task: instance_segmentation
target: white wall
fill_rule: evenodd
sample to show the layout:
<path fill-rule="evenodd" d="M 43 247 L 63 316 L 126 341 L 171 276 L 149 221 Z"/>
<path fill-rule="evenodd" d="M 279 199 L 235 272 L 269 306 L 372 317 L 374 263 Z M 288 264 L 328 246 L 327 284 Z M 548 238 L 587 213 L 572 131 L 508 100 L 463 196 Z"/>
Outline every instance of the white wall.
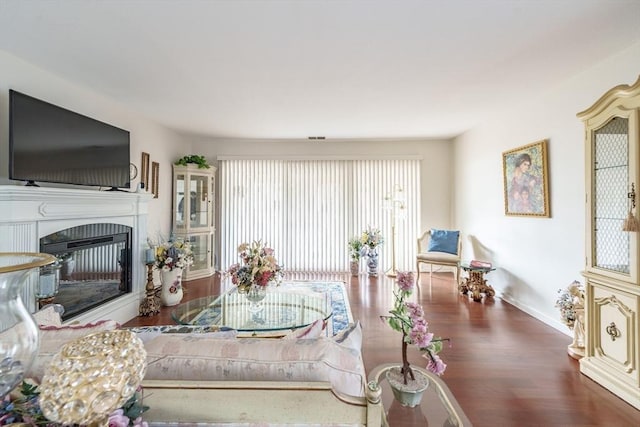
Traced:
<path fill-rule="evenodd" d="M 8 143 L 9 89 L 13 89 L 130 131 L 131 143 L 131 162 L 140 167 L 141 152 L 145 151 L 151 154 L 151 160 L 160 163 L 160 197 L 151 201 L 149 205 L 149 218 L 148 229 L 152 238 L 160 233 L 168 237 L 171 219 L 171 163 L 185 154 L 183 141 L 177 134 L 129 110 L 124 106 L 104 96 L 34 66 L 0 49 L 0 184 L 5 185 L 9 184 L 24 185 L 20 182 L 10 181 L 8 177 Z M 140 179 L 140 173 L 131 186 L 133 192 Z M 38 183 L 43 186 L 65 186 L 58 184 L 48 184 Z"/>
<path fill-rule="evenodd" d="M 433 227 L 447 228 L 451 225 L 452 185 L 451 157 L 452 153 L 452 145 L 450 141 L 438 140 L 394 141 L 390 140 L 378 141 L 343 140 L 337 141 L 327 140 L 321 141 L 297 140 L 285 141 L 263 140 L 224 140 L 193 138 L 192 145 L 193 153 L 204 155 L 212 165 L 216 165 L 218 156 L 236 156 L 250 158 L 356 158 L 364 159 L 416 156 L 422 157 L 421 178 L 421 193 L 422 197 L 421 214 L 421 224 L 423 229 Z"/>
<path fill-rule="evenodd" d="M 616 85 L 634 83 L 640 73 L 640 42 L 542 94 L 538 99 L 522 100 L 521 105 L 506 106 L 504 114 L 456 139 L 454 146 L 455 189 L 454 208 L 455 217 L 454 224 L 465 233 L 463 257 L 483 259 L 493 262 L 498 269 L 486 276 L 499 296 L 562 331 L 568 331 L 559 320 L 559 311 L 554 307 L 558 289 L 565 287 L 575 279 L 584 283 L 580 273 L 585 263 L 585 203 L 584 126 L 575 114 L 587 109 L 605 92 Z M 502 152 L 548 138 L 548 157 L 551 218 L 507 217 L 504 213 L 504 191 L 502 169 Z"/>

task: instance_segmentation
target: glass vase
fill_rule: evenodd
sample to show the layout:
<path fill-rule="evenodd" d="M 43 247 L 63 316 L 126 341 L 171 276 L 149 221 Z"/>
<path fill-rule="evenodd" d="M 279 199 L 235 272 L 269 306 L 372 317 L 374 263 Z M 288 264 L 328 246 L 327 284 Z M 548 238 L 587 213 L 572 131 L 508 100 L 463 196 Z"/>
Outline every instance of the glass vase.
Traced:
<path fill-rule="evenodd" d="M 263 302 L 266 296 L 267 290 L 267 286 L 262 286 L 254 284 L 246 291 L 246 298 L 249 302 L 248 311 L 252 313 L 258 313 L 264 309 Z"/>
<path fill-rule="evenodd" d="M 21 288 L 28 284 L 30 273 L 37 273 L 38 268 L 55 262 L 56 258 L 50 254 L 32 253 L 0 253 L 0 399 L 6 395 L 23 380 L 25 372 L 29 369 L 36 355 L 39 341 L 38 328 L 33 318 L 25 306 L 20 296 Z"/>

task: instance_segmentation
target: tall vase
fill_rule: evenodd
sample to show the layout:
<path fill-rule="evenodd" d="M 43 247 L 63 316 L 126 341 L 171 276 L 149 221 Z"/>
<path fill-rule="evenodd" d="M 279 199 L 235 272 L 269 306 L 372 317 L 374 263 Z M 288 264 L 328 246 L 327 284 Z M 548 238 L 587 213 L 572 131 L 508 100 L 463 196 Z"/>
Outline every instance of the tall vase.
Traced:
<path fill-rule="evenodd" d="M 373 277 L 377 277 L 378 275 L 378 255 L 377 248 L 371 248 L 368 252 L 368 259 L 367 263 L 368 271 L 368 275 Z"/>
<path fill-rule="evenodd" d="M 0 400 L 24 379 L 24 374 L 32 364 L 38 349 L 38 329 L 35 321 L 23 303 L 20 296 L 21 288 L 27 285 L 29 280 L 29 274 L 39 267 L 54 263 L 57 259 L 51 255 L 35 253 L 0 253 L 0 334 L 2 338 L 2 345 L 0 345 Z"/>
<path fill-rule="evenodd" d="M 169 271 L 161 270 L 161 280 L 162 284 L 161 293 L 161 301 L 164 306 L 171 306 L 179 304 L 183 298 L 182 279 L 182 274 L 183 270 L 180 268 L 175 268 Z"/>

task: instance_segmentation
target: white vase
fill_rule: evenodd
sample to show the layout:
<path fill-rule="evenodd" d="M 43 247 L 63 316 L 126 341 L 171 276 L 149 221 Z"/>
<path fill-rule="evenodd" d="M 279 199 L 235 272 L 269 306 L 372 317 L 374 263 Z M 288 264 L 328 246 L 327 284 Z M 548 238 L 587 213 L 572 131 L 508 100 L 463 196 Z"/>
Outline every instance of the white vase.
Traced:
<path fill-rule="evenodd" d="M 401 366 L 397 367 L 393 367 L 386 371 L 386 378 L 392 389 L 395 398 L 402 406 L 406 406 L 412 408 L 420 404 L 424 392 L 428 387 L 429 383 L 429 379 L 420 372 L 414 369 L 415 380 L 410 380 L 407 385 L 404 384 L 403 375 L 401 372 Z"/>
<path fill-rule="evenodd" d="M 357 277 L 359 274 L 359 269 L 360 265 L 359 260 L 351 260 L 350 263 L 350 271 L 352 276 Z"/>
<path fill-rule="evenodd" d="M 161 280 L 162 284 L 161 293 L 161 301 L 164 306 L 171 306 L 179 304 L 183 298 L 182 279 L 182 274 L 183 270 L 180 268 L 175 268 L 169 271 L 161 270 Z"/>

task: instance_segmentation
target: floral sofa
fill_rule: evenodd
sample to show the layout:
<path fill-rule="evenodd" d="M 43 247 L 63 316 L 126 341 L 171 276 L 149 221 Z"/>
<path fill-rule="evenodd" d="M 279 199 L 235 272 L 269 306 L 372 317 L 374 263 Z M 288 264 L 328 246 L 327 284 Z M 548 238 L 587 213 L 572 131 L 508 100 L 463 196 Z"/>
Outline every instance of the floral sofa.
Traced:
<path fill-rule="evenodd" d="M 174 326 L 130 328 L 142 339 L 147 353 L 147 369 L 145 380 L 217 381 L 244 381 L 329 382 L 336 392 L 351 396 L 365 397 L 366 375 L 361 353 L 362 333 L 358 321 L 338 335 L 331 337 L 324 336 L 323 323 L 319 321 L 306 328 L 293 331 L 282 338 L 237 338 L 235 331 L 220 331 L 205 327 L 194 327 Z M 49 362 L 65 343 L 91 333 L 120 327 L 116 322 L 108 320 L 86 325 L 63 326 L 53 318 L 43 319 L 39 319 L 41 334 L 39 354 L 27 375 L 37 380 L 43 376 Z"/>

